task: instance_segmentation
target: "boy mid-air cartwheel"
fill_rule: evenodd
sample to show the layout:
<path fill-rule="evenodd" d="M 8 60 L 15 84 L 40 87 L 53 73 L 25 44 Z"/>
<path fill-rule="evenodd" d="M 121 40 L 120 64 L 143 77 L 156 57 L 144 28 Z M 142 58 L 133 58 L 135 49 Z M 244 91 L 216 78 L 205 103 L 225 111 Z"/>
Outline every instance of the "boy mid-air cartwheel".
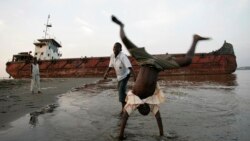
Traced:
<path fill-rule="evenodd" d="M 190 65 L 195 52 L 196 46 L 198 42 L 204 40 L 208 40 L 209 38 L 202 37 L 197 34 L 193 35 L 193 40 L 190 48 L 187 52 L 184 58 L 175 58 L 168 55 L 159 57 L 152 56 L 151 54 L 147 53 L 144 47 L 139 48 L 126 37 L 124 30 L 124 24 L 120 21 L 114 16 L 112 16 L 112 21 L 120 26 L 120 36 L 123 43 L 131 55 L 133 57 L 134 57 L 139 64 L 141 66 L 132 90 L 128 92 L 126 99 L 126 104 L 123 110 L 124 110 L 122 117 L 121 127 L 119 135 L 119 139 L 121 140 L 125 139 L 124 132 L 127 121 L 129 116 L 134 110 L 138 109 L 139 113 L 143 115 L 148 115 L 150 111 L 154 113 L 158 125 L 160 136 L 164 135 L 162 122 L 160 113 L 159 108 L 159 104 L 164 101 L 164 96 L 161 92 L 157 84 L 158 75 L 160 71 L 165 71 L 163 70 L 184 67 Z"/>

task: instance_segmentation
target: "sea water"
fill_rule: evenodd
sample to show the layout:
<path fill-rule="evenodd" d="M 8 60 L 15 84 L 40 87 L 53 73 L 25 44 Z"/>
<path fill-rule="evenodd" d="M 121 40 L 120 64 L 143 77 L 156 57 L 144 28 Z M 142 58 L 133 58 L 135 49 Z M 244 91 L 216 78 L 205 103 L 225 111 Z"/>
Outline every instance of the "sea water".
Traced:
<path fill-rule="evenodd" d="M 177 138 L 171 140 L 178 141 L 248 141 L 250 137 L 250 93 L 250 71 L 245 71 L 241 70 L 229 75 L 211 75 L 167 77 L 162 78 L 158 81 L 166 97 L 166 102 L 160 105 L 160 109 L 165 133 L 175 134 Z M 11 123 L 12 128 L 4 131 L 0 131 L 0 140 L 8 141 L 15 140 L 23 141 L 30 140 L 39 140 L 43 141 L 50 140 L 59 140 L 90 141 L 95 140 L 99 141 L 116 140 L 119 132 L 120 119 L 119 115 L 120 107 L 118 100 L 116 87 L 117 81 L 112 81 L 101 85 L 90 85 L 90 87 L 84 87 L 77 91 L 64 94 L 59 100 L 59 106 L 54 112 L 42 114 L 38 117 L 36 126 L 29 124 L 30 117 L 29 114 Z M 125 132 L 128 141 L 134 141 L 143 140 L 147 141 L 168 140 L 166 137 L 159 138 L 158 128 L 154 117 L 152 114 L 148 116 L 142 116 L 136 111 L 129 117 Z M 131 81 L 129 85 L 133 84 Z"/>

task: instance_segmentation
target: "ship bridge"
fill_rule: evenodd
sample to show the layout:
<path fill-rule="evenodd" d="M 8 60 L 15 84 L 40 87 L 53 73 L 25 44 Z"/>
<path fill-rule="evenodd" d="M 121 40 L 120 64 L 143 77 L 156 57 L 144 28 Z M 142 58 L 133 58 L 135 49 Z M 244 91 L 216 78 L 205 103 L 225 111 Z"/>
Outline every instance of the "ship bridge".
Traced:
<path fill-rule="evenodd" d="M 54 39 L 53 38 L 50 38 L 46 39 L 38 39 L 38 40 L 34 42 L 35 48 L 34 58 L 35 57 L 37 57 L 38 60 L 51 60 L 58 59 L 60 58 L 62 54 L 59 52 L 59 48 L 63 47 L 61 45 L 61 44 Z"/>

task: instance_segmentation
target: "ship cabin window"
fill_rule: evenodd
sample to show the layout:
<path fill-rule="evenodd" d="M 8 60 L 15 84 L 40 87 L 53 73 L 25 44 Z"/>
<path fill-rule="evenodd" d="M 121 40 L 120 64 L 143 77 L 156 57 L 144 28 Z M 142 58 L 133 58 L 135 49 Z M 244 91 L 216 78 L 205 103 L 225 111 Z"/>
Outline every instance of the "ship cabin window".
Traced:
<path fill-rule="evenodd" d="M 43 52 L 41 52 L 41 55 L 43 55 Z"/>
<path fill-rule="evenodd" d="M 50 56 L 50 54 L 47 55 Z"/>
<path fill-rule="evenodd" d="M 48 48 L 51 49 L 51 47 Z"/>
<path fill-rule="evenodd" d="M 39 54 L 37 53 L 36 51 L 35 55 Z"/>

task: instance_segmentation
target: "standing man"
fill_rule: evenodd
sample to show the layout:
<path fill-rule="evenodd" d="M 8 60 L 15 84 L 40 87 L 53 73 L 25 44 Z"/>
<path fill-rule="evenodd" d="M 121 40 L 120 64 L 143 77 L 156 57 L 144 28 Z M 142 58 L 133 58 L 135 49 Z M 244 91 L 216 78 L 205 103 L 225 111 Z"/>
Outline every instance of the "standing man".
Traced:
<path fill-rule="evenodd" d="M 158 125 L 160 136 L 164 135 L 162 122 L 160 113 L 159 108 L 159 104 L 164 101 L 164 97 L 157 84 L 158 75 L 160 71 L 164 71 L 166 69 L 170 69 L 184 67 L 189 65 L 192 63 L 192 59 L 194 55 L 197 43 L 202 40 L 207 40 L 210 38 L 205 38 L 200 36 L 196 34 L 193 37 L 193 41 L 190 48 L 187 52 L 185 57 L 177 59 L 167 55 L 160 57 L 153 56 L 146 52 L 145 48 L 139 48 L 126 37 L 124 30 L 124 24 L 116 18 L 117 17 L 112 16 L 112 21 L 120 26 L 120 36 L 122 41 L 133 58 L 134 57 L 141 66 L 137 78 L 132 90 L 128 92 L 127 103 L 124 109 L 119 137 L 120 141 L 121 140 L 125 139 L 124 135 L 124 131 L 129 115 L 132 111 L 137 109 L 143 115 L 147 115 L 150 111 L 154 113 Z"/>
<path fill-rule="evenodd" d="M 37 59 L 35 56 L 33 59 L 33 62 L 31 66 L 31 72 L 32 76 L 31 81 L 31 91 L 33 95 L 34 93 L 34 89 L 36 88 L 39 94 L 40 92 L 41 94 L 40 85 L 40 77 L 39 68 L 39 64 L 37 63 Z"/>
<path fill-rule="evenodd" d="M 104 75 L 104 79 L 106 79 L 108 75 L 108 74 L 112 67 L 114 68 L 117 76 L 118 84 L 119 101 L 121 102 L 122 106 L 121 112 L 120 115 L 122 115 L 123 111 L 123 107 L 125 106 L 126 102 L 125 103 L 127 84 L 131 73 L 132 73 L 134 80 L 136 79 L 135 74 L 132 68 L 132 66 L 128 58 L 122 51 L 122 45 L 118 42 L 117 41 L 114 45 L 113 49 L 113 53 L 110 58 L 109 66 L 106 71 Z"/>

